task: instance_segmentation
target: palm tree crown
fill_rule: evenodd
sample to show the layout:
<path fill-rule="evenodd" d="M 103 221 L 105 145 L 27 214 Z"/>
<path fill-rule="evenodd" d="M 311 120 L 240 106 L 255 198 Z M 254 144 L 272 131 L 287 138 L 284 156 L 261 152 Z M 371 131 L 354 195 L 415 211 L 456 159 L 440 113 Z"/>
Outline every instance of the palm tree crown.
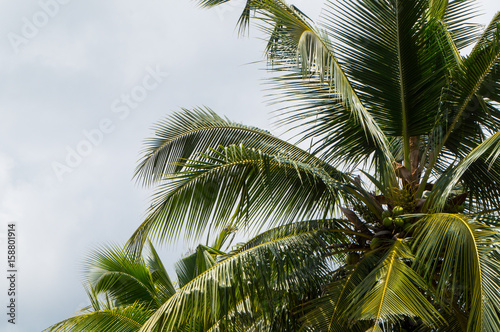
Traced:
<path fill-rule="evenodd" d="M 205 108 L 178 111 L 156 125 L 155 136 L 147 141 L 135 178 L 157 188 L 147 217 L 130 239 L 128 248 L 137 254 L 149 236 L 162 240 L 200 236 L 209 229 L 242 228 L 258 232 L 265 228 L 316 224 L 316 234 L 304 250 L 294 251 L 294 246 L 278 245 L 290 252 L 289 256 L 278 250 L 266 258 L 240 260 L 230 269 L 215 269 L 199 278 L 184 301 L 161 306 L 140 331 L 212 330 L 221 321 L 233 330 L 280 331 L 500 331 L 499 258 L 500 160 L 500 12 L 484 27 L 469 23 L 477 9 L 473 0 L 370 0 L 328 1 L 319 27 L 297 8 L 280 0 L 247 0 L 239 23 L 243 31 L 253 19 L 269 39 L 266 49 L 274 101 L 281 104 L 279 125 L 300 130 L 295 143 L 311 143 L 308 151 L 272 135 L 267 131 L 232 122 Z M 295 296 L 270 300 L 263 293 L 284 289 L 281 280 Z M 212 8 L 229 0 L 200 0 L 199 4 Z M 180 303 L 197 303 L 186 313 Z M 283 270 L 290 255 L 294 255 L 294 264 Z M 189 327 L 186 322 L 194 318 L 198 325 Z M 304 266 L 312 272 L 304 275 Z"/>
<path fill-rule="evenodd" d="M 383 0 L 357 0 L 328 3 L 319 29 L 304 13 L 282 1 L 248 0 L 240 20 L 243 30 L 251 19 L 258 20 L 260 29 L 268 35 L 267 54 L 275 101 L 282 102 L 280 124 L 302 130 L 297 143 L 310 141 L 312 149 L 305 151 L 262 130 L 231 122 L 206 109 L 182 110 L 157 125 L 155 137 L 148 142 L 136 174 L 146 185 L 157 184 L 157 191 L 148 217 L 131 238 L 131 248 L 139 248 L 149 233 L 163 239 L 177 237 L 183 230 L 187 236 L 198 236 L 211 225 L 214 229 L 242 225 L 256 229 L 316 218 L 325 220 L 343 215 L 347 223 L 340 228 L 332 228 L 338 243 L 330 245 L 329 259 L 334 263 L 323 295 L 303 307 L 303 328 L 334 330 L 349 328 L 356 330 L 406 329 L 435 330 L 494 331 L 500 329 L 498 286 L 498 234 L 496 230 L 500 193 L 499 134 L 500 70 L 500 14 L 496 15 L 487 27 L 466 23 L 475 13 L 475 1 Z M 216 6 L 227 1 L 199 1 L 204 6 Z M 473 48 L 468 55 L 463 55 L 466 48 Z"/>

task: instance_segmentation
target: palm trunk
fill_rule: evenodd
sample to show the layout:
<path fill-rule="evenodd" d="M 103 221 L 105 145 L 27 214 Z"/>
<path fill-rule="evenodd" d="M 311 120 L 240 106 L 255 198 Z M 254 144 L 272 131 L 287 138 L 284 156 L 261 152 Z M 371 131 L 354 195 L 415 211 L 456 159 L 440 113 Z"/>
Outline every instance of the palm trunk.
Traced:
<path fill-rule="evenodd" d="M 413 136 L 409 138 L 410 159 L 411 175 L 411 180 L 413 185 L 415 186 L 419 184 L 420 177 L 419 164 L 419 136 Z"/>

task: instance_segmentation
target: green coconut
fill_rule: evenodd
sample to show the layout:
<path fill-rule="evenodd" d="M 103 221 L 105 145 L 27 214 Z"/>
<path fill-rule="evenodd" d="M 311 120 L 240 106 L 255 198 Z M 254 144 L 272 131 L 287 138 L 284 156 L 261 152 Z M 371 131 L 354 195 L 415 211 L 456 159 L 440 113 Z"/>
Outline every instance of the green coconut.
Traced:
<path fill-rule="evenodd" d="M 403 227 L 404 223 L 404 220 L 403 219 L 398 217 L 399 218 L 395 218 L 394 221 L 394 223 L 396 227 Z"/>
<path fill-rule="evenodd" d="M 392 215 L 391 211 L 387 210 L 384 210 L 382 213 L 382 218 L 384 219 L 388 217 L 391 217 Z"/>
<path fill-rule="evenodd" d="M 383 219 L 383 222 L 382 222 L 385 227 L 389 227 L 392 226 L 393 220 L 393 218 L 389 217 L 387 217 Z"/>
<path fill-rule="evenodd" d="M 395 216 L 399 216 L 399 215 L 403 214 L 404 210 L 403 211 L 403 207 L 399 206 L 395 206 L 397 207 L 394 207 L 393 211 L 393 215 Z"/>

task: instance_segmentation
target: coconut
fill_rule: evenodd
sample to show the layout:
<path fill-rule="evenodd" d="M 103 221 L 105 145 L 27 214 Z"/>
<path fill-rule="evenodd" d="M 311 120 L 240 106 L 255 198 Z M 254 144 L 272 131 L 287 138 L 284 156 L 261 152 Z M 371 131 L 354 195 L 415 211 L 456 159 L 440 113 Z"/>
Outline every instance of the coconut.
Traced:
<path fill-rule="evenodd" d="M 382 222 L 385 227 L 389 227 L 392 226 L 393 220 L 393 218 L 389 217 L 387 217 L 383 219 L 383 222 Z"/>
<path fill-rule="evenodd" d="M 394 207 L 393 211 L 393 215 L 395 216 L 399 216 L 399 215 L 403 214 L 404 210 L 403 211 L 403 207 L 399 206 L 395 206 L 397 207 Z"/>

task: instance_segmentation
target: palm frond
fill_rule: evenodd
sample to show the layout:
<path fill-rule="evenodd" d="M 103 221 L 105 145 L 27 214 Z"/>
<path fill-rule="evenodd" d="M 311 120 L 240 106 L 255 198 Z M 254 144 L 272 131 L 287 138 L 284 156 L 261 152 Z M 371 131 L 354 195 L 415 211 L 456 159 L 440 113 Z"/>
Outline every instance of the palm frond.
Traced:
<path fill-rule="evenodd" d="M 354 139 L 374 153 L 379 163 L 383 182 L 390 184 L 393 179 L 392 159 L 388 149 L 389 144 L 378 123 L 365 107 L 351 81 L 344 71 L 333 51 L 333 46 L 327 35 L 313 27 L 302 13 L 296 7 L 283 5 L 268 6 L 262 13 L 263 19 L 262 30 L 270 37 L 267 49 L 271 70 L 280 75 L 272 81 L 279 91 L 281 85 L 284 92 L 279 99 L 286 103 L 300 101 L 299 107 L 288 107 L 286 123 L 302 122 L 305 117 L 314 118 L 320 112 L 334 112 L 333 116 L 337 116 L 343 122 L 337 122 L 337 128 L 329 128 L 337 133 L 338 137 L 349 137 L 351 141 L 345 140 L 345 144 L 352 146 Z M 326 154 L 328 147 L 333 148 L 334 144 L 323 144 L 318 150 Z M 352 165 L 352 161 L 338 153 L 338 159 Z M 314 111 L 307 115 L 307 109 Z M 316 135 L 309 131 L 309 136 Z M 345 146 L 344 151 L 349 152 Z M 308 133 L 307 129 L 303 132 Z"/>
<path fill-rule="evenodd" d="M 497 61 L 490 72 L 486 77 L 479 92 L 480 95 L 485 98 L 496 103 L 497 107 L 500 102 L 500 61 Z M 500 10 L 494 16 L 487 27 L 485 28 L 481 37 L 476 44 L 474 49 L 478 49 L 485 46 L 490 41 L 495 38 L 495 35 L 499 33 L 500 15 Z M 492 111 L 497 111 L 496 108 L 489 109 Z"/>
<path fill-rule="evenodd" d="M 464 144 L 464 138 L 475 144 L 481 143 L 477 139 L 477 137 L 481 138 L 481 131 L 477 124 L 483 124 L 483 118 L 487 120 L 486 124 L 490 123 L 488 120 L 492 114 L 485 113 L 484 105 L 477 96 L 488 75 L 495 67 L 499 61 L 500 53 L 500 33 L 498 33 L 498 25 L 493 31 L 483 36 L 490 36 L 489 40 L 484 40 L 486 37 L 481 38 L 474 50 L 464 59 L 462 64 L 458 66 L 451 73 L 451 84 L 446 93 L 446 104 L 442 109 L 444 113 L 442 121 L 445 125 L 444 135 L 440 140 L 440 144 L 437 152 L 440 152 L 443 146 L 454 152 L 470 149 L 470 145 Z M 455 142 L 459 137 L 462 144 Z M 498 131 L 498 123 L 495 126 Z"/>
<path fill-rule="evenodd" d="M 481 34 L 482 26 L 476 23 L 472 23 L 479 13 L 479 8 L 477 2 L 472 0 L 455 0 L 449 2 L 446 8 L 445 15 L 442 19 L 456 47 L 460 51 L 476 43 Z"/>
<path fill-rule="evenodd" d="M 133 332 L 139 331 L 140 327 L 150 318 L 154 311 L 147 309 L 141 305 L 136 303 L 125 307 L 119 307 L 80 314 L 60 322 L 44 330 L 43 332 L 70 332 L 93 331 L 110 331 Z"/>
<path fill-rule="evenodd" d="M 382 331 L 379 325 L 396 322 L 403 316 L 421 319 L 423 323 L 429 326 L 437 326 L 443 323 L 443 319 L 437 310 L 422 293 L 427 287 L 423 279 L 408 265 L 414 258 L 410 250 L 401 239 L 397 239 L 377 265 L 352 292 L 351 315 L 351 320 L 370 320 L 373 324 L 369 331 Z"/>
<path fill-rule="evenodd" d="M 285 304 L 288 297 L 294 294 L 308 294 L 312 291 L 320 291 L 321 277 L 326 271 L 324 252 L 327 248 L 329 233 L 322 230 L 324 225 L 318 224 L 316 228 L 306 227 L 299 231 L 300 222 L 296 227 L 284 226 L 289 232 L 278 229 L 275 238 L 266 242 L 255 241 L 252 247 L 237 251 L 201 274 L 183 287 L 159 309 L 141 329 L 141 331 L 152 331 L 164 315 L 164 328 L 168 330 L 182 327 L 186 322 L 197 321 L 208 329 L 216 323 L 225 326 L 224 316 L 239 305 L 240 311 L 262 315 L 267 322 L 272 321 L 273 313 L 278 303 Z"/>
<path fill-rule="evenodd" d="M 159 297 L 159 302 L 162 303 L 172 296 L 177 291 L 155 248 L 150 241 L 148 248 L 150 253 L 147 257 L 147 265 L 151 274 L 154 283 L 158 289 L 155 296 Z"/>
<path fill-rule="evenodd" d="M 150 270 L 144 259 L 131 256 L 124 248 L 114 245 L 99 247 L 90 253 L 85 263 L 84 274 L 85 281 L 91 285 L 97 294 L 108 294 L 112 299 L 115 306 L 127 306 L 137 302 L 149 307 L 156 308 L 162 304 L 169 287 L 161 287 L 161 296 Z"/>
<path fill-rule="evenodd" d="M 477 190 L 481 191 L 480 194 L 473 193 L 483 201 L 479 206 L 497 206 L 499 203 L 500 188 L 498 185 L 500 165 L 497 161 L 500 154 L 500 130 L 480 144 L 461 160 L 456 167 L 451 168 L 444 174 L 439 179 L 434 186 L 431 194 L 426 204 L 430 208 L 437 209 L 439 212 L 444 207 L 450 194 L 456 187 L 459 182 L 464 179 L 464 176 L 474 176 L 475 185 L 470 187 L 472 191 Z"/>
<path fill-rule="evenodd" d="M 206 329 L 206 332 L 223 332 L 227 330 L 236 331 L 247 331 L 251 330 L 251 326 L 256 325 L 260 325 L 259 323 L 263 321 L 263 317 L 258 315 L 258 313 L 248 312 L 244 309 L 251 307 L 250 299 L 251 298 L 247 297 L 238 303 L 231 309 L 220 319 L 213 324 L 210 328 Z"/>
<path fill-rule="evenodd" d="M 350 77 L 356 77 L 355 89 L 360 92 L 361 99 L 387 136 L 402 136 L 405 163 L 408 168 L 409 156 L 409 137 L 421 134 L 433 119 L 429 115 L 428 108 L 416 107 L 421 88 L 422 75 L 428 72 L 421 55 L 422 44 L 425 40 L 420 27 L 429 1 L 416 1 L 409 6 L 400 1 L 385 2 L 365 0 L 349 2 L 332 3 L 327 27 L 329 32 L 338 39 L 339 56 Z"/>
<path fill-rule="evenodd" d="M 149 233 L 163 240 L 170 238 L 177 238 L 182 229 L 186 237 L 199 236 L 210 223 L 215 231 L 219 231 L 229 226 L 239 227 L 248 225 L 258 230 L 265 225 L 283 224 L 315 216 L 328 216 L 334 207 L 346 194 L 343 187 L 349 180 L 346 175 L 336 170 L 329 173 L 324 168 L 296 161 L 286 155 L 270 155 L 257 150 L 235 145 L 227 147 L 222 147 L 202 156 L 204 160 L 192 160 L 183 164 L 184 171 L 169 175 L 168 182 L 158 187 L 148 216 L 129 241 L 129 247 L 139 251 Z"/>
<path fill-rule="evenodd" d="M 327 286 L 324 294 L 319 299 L 314 299 L 303 306 L 305 314 L 301 319 L 303 323 L 302 330 L 307 331 L 313 331 L 317 330 L 333 332 L 340 332 L 344 331 L 348 328 L 354 331 L 366 331 L 369 326 L 367 322 L 360 321 L 354 322 L 350 319 L 346 313 L 350 305 L 350 295 L 354 290 L 363 280 L 376 266 L 380 259 L 379 253 L 368 253 L 362 258 L 358 264 L 351 266 L 348 265 L 339 267 L 330 277 L 331 281 Z"/>
<path fill-rule="evenodd" d="M 492 273 L 497 267 L 498 261 L 493 247 L 498 247 L 498 241 L 493 230 L 476 221 L 470 220 L 463 215 L 442 214 L 430 214 L 419 222 L 413 246 L 415 251 L 414 267 L 430 283 L 436 282 L 436 299 L 442 303 L 446 301 L 459 302 L 453 309 L 459 314 L 468 315 L 468 322 L 467 331 L 494 331 L 500 329 L 497 310 L 499 304 L 497 295 L 494 290 L 498 285 L 499 281 L 498 274 Z M 436 275 L 438 280 L 433 280 Z"/>
<path fill-rule="evenodd" d="M 182 162 L 188 159 L 196 159 L 199 153 L 206 153 L 211 148 L 216 148 L 233 144 L 243 144 L 250 148 L 255 148 L 267 153 L 275 154 L 282 153 L 301 162 L 309 162 L 328 167 L 324 162 L 299 148 L 285 141 L 276 138 L 267 131 L 254 127 L 247 126 L 230 121 L 219 116 L 209 109 L 196 108 L 192 110 L 184 109 L 180 112 L 176 112 L 166 118 L 155 126 L 155 137 L 146 141 L 143 155 L 134 175 L 146 185 L 150 185 L 164 177 L 166 173 L 178 172 L 183 169 Z"/>

